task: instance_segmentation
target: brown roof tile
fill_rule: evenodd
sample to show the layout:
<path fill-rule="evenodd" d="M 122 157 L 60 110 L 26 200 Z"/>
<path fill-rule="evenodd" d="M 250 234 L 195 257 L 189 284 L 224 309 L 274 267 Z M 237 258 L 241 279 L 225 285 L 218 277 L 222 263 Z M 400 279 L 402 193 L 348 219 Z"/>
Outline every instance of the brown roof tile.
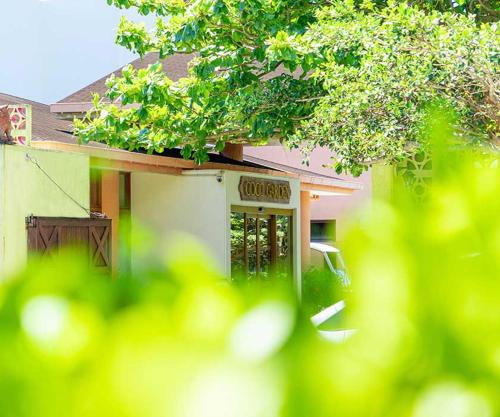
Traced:
<path fill-rule="evenodd" d="M 117 76 L 121 76 L 123 67 L 107 75 L 78 91 L 59 101 L 58 104 L 73 104 L 90 103 L 92 100 L 92 95 L 97 92 L 102 98 L 107 91 L 106 80 L 113 74 Z M 187 76 L 188 72 L 188 64 L 193 58 L 194 54 L 177 54 L 168 57 L 162 61 L 164 70 L 168 77 L 174 81 Z M 140 69 L 145 68 L 157 61 L 159 57 L 159 53 L 148 53 L 145 57 L 137 59 L 126 65 L 131 65 L 136 69 Z M 283 73 L 290 73 L 281 66 L 274 71 L 266 75 L 263 79 L 267 80 Z M 301 72 L 298 68 L 292 75 L 297 78 Z"/>
<path fill-rule="evenodd" d="M 113 74 L 117 76 L 121 76 L 123 67 L 107 75 L 80 90 L 61 100 L 59 103 L 86 103 L 91 102 L 93 93 L 98 93 L 101 97 L 104 96 L 107 90 L 106 84 L 106 80 Z M 175 81 L 187 75 L 188 64 L 192 59 L 192 55 L 180 54 L 168 57 L 162 62 L 165 71 L 169 78 Z M 149 53 L 144 58 L 140 58 L 130 63 L 134 68 L 139 69 L 145 68 L 150 65 L 155 63 L 159 57 L 159 53 Z"/>
<path fill-rule="evenodd" d="M 50 107 L 44 104 L 13 96 L 0 93 L 0 106 L 8 105 L 25 104 L 32 106 L 32 140 L 52 140 L 69 143 L 75 143 L 76 141 L 71 133 L 73 129 L 72 124 L 70 121 L 58 119 L 55 115 L 50 112 Z"/>

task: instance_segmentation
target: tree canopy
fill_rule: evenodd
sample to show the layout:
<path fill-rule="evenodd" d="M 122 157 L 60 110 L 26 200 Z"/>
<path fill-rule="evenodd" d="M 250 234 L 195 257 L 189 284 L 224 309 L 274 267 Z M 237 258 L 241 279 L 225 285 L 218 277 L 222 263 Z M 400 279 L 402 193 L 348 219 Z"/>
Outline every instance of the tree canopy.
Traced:
<path fill-rule="evenodd" d="M 220 151 L 227 142 L 265 143 L 273 138 L 306 151 L 319 144 L 336 154 L 335 168 L 357 174 L 375 160 L 397 160 L 425 144 L 424 127 L 428 107 L 432 102 L 454 110 L 457 132 L 468 143 L 481 143 L 498 149 L 500 115 L 498 9 L 497 1 L 416 1 L 411 5 L 397 1 L 283 0 L 107 0 L 109 4 L 124 8 L 136 7 L 141 14 L 155 14 L 158 18 L 154 31 L 125 19 L 121 21 L 117 38 L 119 44 L 140 55 L 159 50 L 160 58 L 178 54 L 193 54 L 188 76 L 173 83 L 162 69 L 161 61 L 145 69 L 124 68 L 122 76 L 108 79 L 108 102 L 95 96 L 95 107 L 84 121 L 75 121 L 75 131 L 85 141 L 96 140 L 114 146 L 160 152 L 165 148 L 182 147 L 183 157 L 205 162 L 211 144 Z"/>

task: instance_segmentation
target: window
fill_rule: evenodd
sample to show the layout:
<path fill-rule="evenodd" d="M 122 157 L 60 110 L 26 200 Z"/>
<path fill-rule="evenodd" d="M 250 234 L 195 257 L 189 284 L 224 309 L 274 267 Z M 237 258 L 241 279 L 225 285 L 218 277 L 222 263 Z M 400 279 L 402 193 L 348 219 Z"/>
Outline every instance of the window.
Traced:
<path fill-rule="evenodd" d="M 336 241 L 336 220 L 330 220 L 326 221 L 311 221 L 311 241 L 318 242 L 332 242 Z"/>

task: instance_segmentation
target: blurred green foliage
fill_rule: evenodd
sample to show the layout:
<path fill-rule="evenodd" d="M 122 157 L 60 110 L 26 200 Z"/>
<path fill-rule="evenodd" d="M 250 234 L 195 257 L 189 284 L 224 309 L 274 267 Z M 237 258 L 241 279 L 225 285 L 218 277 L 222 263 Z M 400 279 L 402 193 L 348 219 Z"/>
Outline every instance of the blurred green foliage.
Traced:
<path fill-rule="evenodd" d="M 272 417 L 341 416 L 352 417 L 500 417 L 500 177 L 495 160 L 482 160 L 437 144 L 433 152 L 434 183 L 425 202 L 418 203 L 400 189 L 392 201 L 375 202 L 370 216 L 352 231 L 344 246 L 353 286 L 347 326 L 358 331 L 343 344 L 334 345 L 322 340 L 296 302 L 290 289 L 270 286 L 233 287 L 220 277 L 200 248 L 194 252 L 192 242 L 181 243 L 157 269 L 144 264 L 139 277 L 112 279 L 94 275 L 69 255 L 59 257 L 51 264 L 32 264 L 26 272 L 4 283 L 0 290 L 0 416 L 11 417 L 87 416 L 98 417 Z M 434 136 L 446 137 L 449 133 L 438 126 Z"/>
<path fill-rule="evenodd" d="M 335 303 L 348 297 L 351 291 L 342 285 L 341 278 L 327 268 L 312 267 L 302 274 L 302 308 L 307 314 L 312 316 Z"/>

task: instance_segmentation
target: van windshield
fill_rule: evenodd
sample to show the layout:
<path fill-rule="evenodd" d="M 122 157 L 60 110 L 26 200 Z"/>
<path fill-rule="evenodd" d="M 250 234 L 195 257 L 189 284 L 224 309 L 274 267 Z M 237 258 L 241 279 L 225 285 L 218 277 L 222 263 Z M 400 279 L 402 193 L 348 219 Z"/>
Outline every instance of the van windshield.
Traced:
<path fill-rule="evenodd" d="M 343 259 L 340 252 L 328 252 L 324 254 L 328 257 L 331 265 L 326 265 L 332 272 L 336 274 L 339 280 L 344 287 L 350 286 L 350 281 L 348 277 Z"/>

